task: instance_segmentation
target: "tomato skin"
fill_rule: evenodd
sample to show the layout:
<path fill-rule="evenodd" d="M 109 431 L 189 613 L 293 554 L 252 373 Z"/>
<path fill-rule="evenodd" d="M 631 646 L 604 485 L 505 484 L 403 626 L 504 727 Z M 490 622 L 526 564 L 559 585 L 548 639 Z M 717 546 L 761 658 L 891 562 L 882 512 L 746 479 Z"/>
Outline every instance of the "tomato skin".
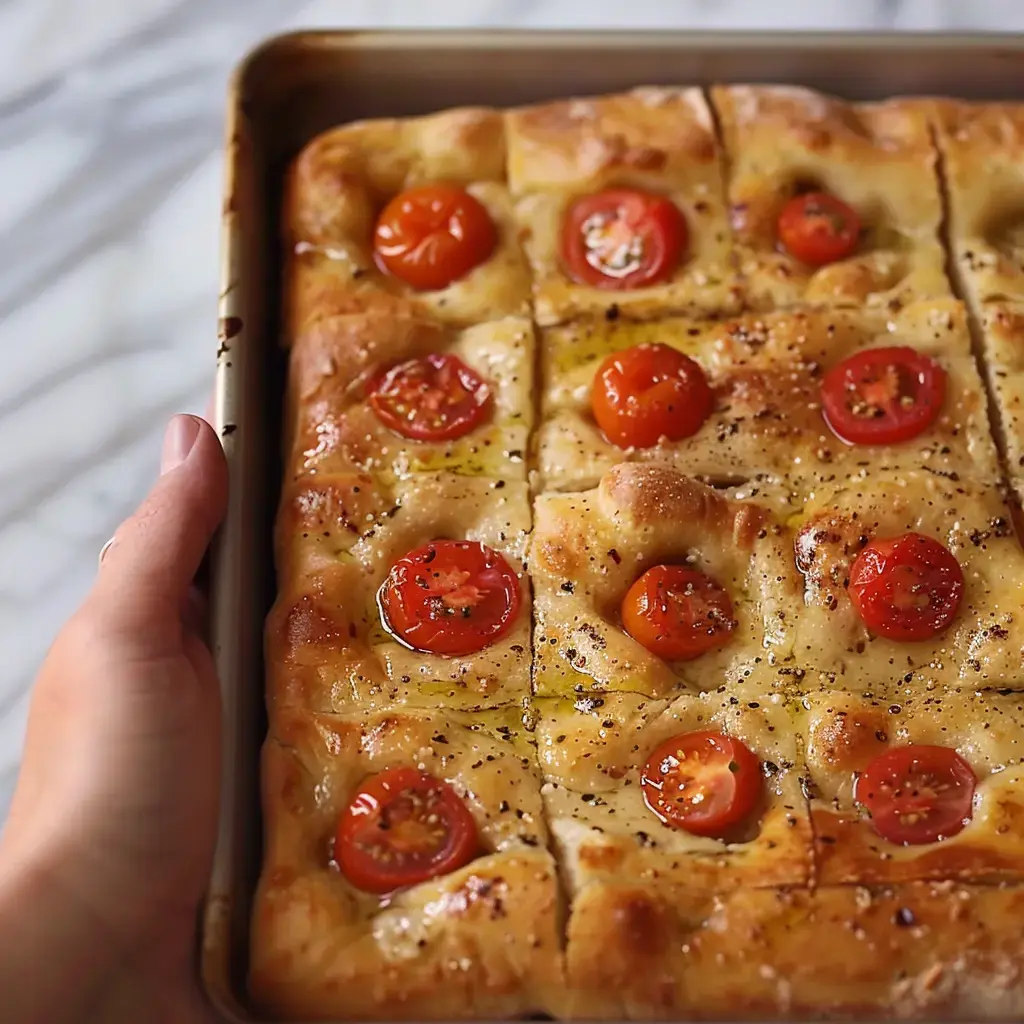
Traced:
<path fill-rule="evenodd" d="M 947 373 L 933 360 L 909 347 L 896 346 L 871 349 L 856 353 L 831 369 L 822 380 L 821 394 L 823 414 L 830 428 L 841 440 L 854 445 L 876 445 L 900 443 L 918 436 L 931 427 L 941 412 L 945 397 Z"/>
<path fill-rule="evenodd" d="M 969 763 L 951 748 L 927 745 L 893 747 L 877 757 L 855 781 L 854 800 L 871 813 L 871 825 L 878 835 L 896 845 L 917 845 L 935 842 L 958 834 L 972 817 L 976 777 Z"/>
<path fill-rule="evenodd" d="M 563 222 L 562 245 L 562 262 L 569 276 L 578 283 L 605 290 L 628 290 L 652 285 L 670 279 L 688 243 L 688 230 L 685 218 L 679 209 L 666 198 L 635 189 L 611 189 L 576 199 L 569 208 Z"/>
<path fill-rule="evenodd" d="M 434 353 L 421 358 L 409 360 L 376 375 L 367 384 L 368 402 L 379 420 L 395 433 L 412 440 L 433 442 L 457 439 L 472 431 L 487 417 L 493 405 L 492 388 L 474 371 L 454 355 Z"/>
<path fill-rule="evenodd" d="M 912 532 L 895 538 L 871 541 L 858 555 L 851 566 L 848 589 L 852 601 L 863 622 L 873 633 L 893 640 L 910 642 L 931 639 L 941 634 L 955 619 L 963 596 L 964 580 L 963 571 L 953 554 L 943 545 L 934 539 Z"/>
<path fill-rule="evenodd" d="M 762 792 L 760 760 L 740 740 L 710 731 L 701 731 L 676 736 L 657 747 L 647 760 L 641 775 L 641 787 L 647 807 L 664 823 L 695 835 L 720 838 L 748 818 L 757 806 Z"/>
<path fill-rule="evenodd" d="M 473 541 L 436 540 L 412 551 L 394 564 L 378 595 L 382 621 L 388 630 L 408 647 L 422 652 L 451 656 L 462 656 L 478 652 L 503 636 L 517 620 L 521 602 L 518 578 L 502 555 L 483 544 Z"/>
<path fill-rule="evenodd" d="M 485 207 L 465 190 L 445 183 L 410 188 L 393 198 L 379 216 L 374 233 L 374 258 L 381 270 L 399 279 L 420 291 L 443 290 L 492 256 L 498 238 L 496 227 Z"/>
<path fill-rule="evenodd" d="M 783 208 L 778 219 L 778 234 L 780 242 L 787 252 L 796 259 L 808 265 L 818 267 L 847 258 L 855 251 L 859 241 L 861 230 L 860 218 L 854 209 L 828 193 L 813 191 L 794 196 Z"/>
<path fill-rule="evenodd" d="M 412 767 L 392 767 L 363 781 L 339 819 L 335 835 L 334 858 L 343 874 L 357 888 L 371 893 L 384 894 L 457 870 L 476 857 L 480 847 L 475 821 L 465 804 L 448 784 Z"/>
<path fill-rule="evenodd" d="M 727 592 L 715 581 L 701 572 L 681 566 L 660 565 L 647 570 L 630 588 L 622 602 L 621 615 L 626 632 L 654 654 L 669 661 L 687 661 L 723 646 L 729 639 L 736 625 L 732 601 Z"/>
<path fill-rule="evenodd" d="M 655 446 L 663 437 L 670 441 L 679 441 L 691 436 L 699 430 L 713 409 L 714 397 L 700 364 L 666 345 L 655 343 L 636 346 L 608 356 L 597 371 L 591 393 L 592 412 L 597 423 L 609 441 L 620 448 L 645 448 Z"/>

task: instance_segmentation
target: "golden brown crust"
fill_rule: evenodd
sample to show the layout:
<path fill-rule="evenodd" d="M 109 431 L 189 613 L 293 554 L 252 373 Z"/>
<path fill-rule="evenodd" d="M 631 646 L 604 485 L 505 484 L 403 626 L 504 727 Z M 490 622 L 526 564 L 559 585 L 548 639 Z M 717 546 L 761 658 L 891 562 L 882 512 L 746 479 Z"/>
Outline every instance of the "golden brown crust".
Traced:
<path fill-rule="evenodd" d="M 291 323 L 300 323 L 311 313 L 310 294 L 329 292 L 340 312 L 355 312 L 371 303 L 384 301 L 396 308 L 413 308 L 446 322 L 464 324 L 528 313 L 529 277 L 517 240 L 510 199 L 504 182 L 505 158 L 503 116 L 496 111 L 467 107 L 415 119 L 358 122 L 327 131 L 308 144 L 293 163 L 286 188 L 284 222 L 286 243 L 293 263 L 289 305 Z M 407 187 L 443 181 L 465 187 L 488 211 L 498 230 L 499 242 L 493 255 L 463 278 L 438 291 L 417 292 L 377 268 L 372 256 L 372 238 L 376 217 L 389 199 Z"/>
<path fill-rule="evenodd" d="M 942 207 L 928 120 L 929 107 L 923 102 L 898 99 L 875 104 L 851 104 L 830 96 L 791 86 L 740 85 L 715 87 L 710 93 L 721 127 L 728 166 L 728 196 L 731 223 L 743 267 L 747 302 L 752 308 L 769 309 L 808 303 L 835 306 L 899 307 L 912 300 L 950 296 L 951 292 L 944 270 L 944 254 L 938 237 Z M 776 224 L 783 205 L 795 192 L 812 188 L 828 191 L 856 209 L 866 230 L 860 246 L 852 257 L 814 271 L 778 249 Z"/>
<path fill-rule="evenodd" d="M 787 627 L 775 598 L 777 575 L 787 579 L 787 554 L 780 525 L 764 506 L 727 497 L 663 465 L 621 464 L 608 472 L 594 491 L 540 496 L 535 504 L 529 568 L 534 587 L 535 629 L 534 692 L 546 696 L 623 689 L 653 697 L 665 697 L 687 686 L 718 686 L 724 678 L 741 678 L 751 666 L 767 661 L 773 649 L 787 644 Z M 684 562 L 710 575 L 730 593 L 738 623 L 725 647 L 673 667 L 650 653 L 620 627 L 619 605 L 632 583 L 655 564 Z"/>
<path fill-rule="evenodd" d="M 1024 680 L 1024 621 L 1020 617 L 1024 556 L 1013 529 L 1011 510 L 996 487 L 922 472 L 900 474 L 866 473 L 863 478 L 821 491 L 791 523 L 796 564 L 803 587 L 793 612 L 794 638 L 792 654 L 797 664 L 830 672 L 837 688 L 859 691 L 904 680 L 923 689 L 936 684 L 1019 688 Z M 960 609 L 950 628 L 936 638 L 908 644 L 871 635 L 860 621 L 845 587 L 854 558 L 869 540 L 897 537 L 911 530 L 941 541 L 959 561 L 966 579 Z"/>
<path fill-rule="evenodd" d="M 516 199 L 515 213 L 533 273 L 534 311 L 539 323 L 550 324 L 587 314 L 601 314 L 613 306 L 626 317 L 645 319 L 673 312 L 715 314 L 738 310 L 741 298 L 739 278 L 734 269 L 725 212 L 719 150 L 710 113 L 700 89 L 640 88 L 624 94 L 562 101 L 511 111 L 507 116 L 510 188 Z M 689 232 L 689 248 L 673 277 L 664 284 L 627 291 L 605 291 L 578 284 L 568 277 L 561 266 L 560 245 L 562 219 L 572 199 L 611 187 L 634 187 L 668 196 L 685 216 Z"/>
<path fill-rule="evenodd" d="M 1024 907 L 1024 889 L 960 885 L 947 882 L 907 884 L 888 888 L 828 887 L 813 892 L 741 888 L 722 896 L 685 890 L 655 893 L 649 885 L 622 883 L 594 884 L 576 898 L 569 924 L 566 958 L 573 1017 L 590 1019 L 709 1020 L 875 1019 L 1008 1020 L 1024 1013 L 1023 943 L 1018 922 Z"/>
<path fill-rule="evenodd" d="M 865 884 L 952 879 L 983 881 L 1024 879 L 1024 798 L 1021 794 L 1024 777 L 1024 700 L 1020 696 L 964 690 L 924 690 L 907 685 L 860 696 L 837 691 L 812 693 L 801 699 L 807 717 L 801 722 L 812 794 L 811 812 L 815 835 L 816 878 L 821 885 L 852 883 Z M 971 821 L 956 835 L 931 844 L 902 847 L 879 837 L 853 800 L 854 778 L 884 751 L 909 744 L 928 744 L 954 749 L 970 764 L 978 781 Z"/>
<path fill-rule="evenodd" d="M 288 377 L 286 463 L 292 475 L 367 471 L 383 478 L 444 471 L 509 480 L 525 479 L 524 454 L 533 418 L 532 382 L 534 351 L 532 324 L 525 318 L 511 317 L 454 331 L 422 317 L 398 316 L 379 308 L 372 313 L 323 317 L 308 323 L 297 336 L 291 351 Z M 444 442 L 409 440 L 383 425 L 367 401 L 367 381 L 398 364 L 432 354 L 451 354 L 473 369 L 489 387 L 491 408 L 481 424 L 462 437 Z"/>
<path fill-rule="evenodd" d="M 991 103 L 975 104 L 942 99 L 931 104 L 938 144 L 944 159 L 944 173 L 949 201 L 950 237 L 953 259 L 967 293 L 976 304 L 1005 300 L 1024 301 L 1024 105 Z"/>
<path fill-rule="evenodd" d="M 277 523 L 277 566 L 282 584 L 266 625 L 267 696 L 272 704 L 297 705 L 317 711 L 334 711 L 399 703 L 428 704 L 441 700 L 453 707 L 492 706 L 521 701 L 530 691 L 530 601 L 524 566 L 529 519 L 526 485 L 463 476 L 425 473 L 390 487 L 365 475 L 301 477 L 284 490 Z M 429 541 L 444 537 L 477 540 L 502 554 L 521 579 L 521 609 L 516 623 L 502 637 L 476 654 L 458 657 L 424 654 L 405 647 L 382 627 L 376 595 L 395 560 Z"/>
<path fill-rule="evenodd" d="M 953 300 L 915 303 L 893 316 L 849 310 L 787 312 L 748 316 L 712 323 L 670 318 L 653 324 L 587 321 L 541 332 L 542 419 L 535 440 L 538 483 L 546 489 L 565 490 L 594 486 L 601 474 L 622 460 L 667 462 L 685 473 L 714 480 L 779 482 L 795 504 L 818 486 L 870 469 L 898 471 L 919 468 L 991 480 L 999 475 L 996 453 L 989 429 L 985 393 L 972 355 L 965 306 Z M 820 412 L 820 382 L 830 368 L 862 349 L 906 344 L 934 359 L 948 374 L 947 398 L 940 416 L 926 433 L 910 441 L 883 447 L 848 446 L 837 438 Z M 700 363 L 717 397 L 712 413 L 696 434 L 678 442 L 665 441 L 649 449 L 621 449 L 607 441 L 593 419 L 590 400 L 596 374 L 607 355 L 645 342 L 669 345 Z"/>
<path fill-rule="evenodd" d="M 1024 1015 L 1021 866 L 1024 862 L 1024 738 L 1024 554 L 1014 536 L 963 304 L 952 298 L 944 267 L 934 128 L 948 175 L 953 257 L 982 330 L 984 368 L 1000 414 L 1013 483 L 1024 496 L 1024 231 L 1024 118 L 1019 107 L 911 99 L 859 105 L 788 87 L 740 86 L 712 89 L 725 151 L 699 89 L 648 89 L 498 112 L 478 108 L 343 126 L 313 140 L 291 167 L 285 200 L 285 480 L 274 533 L 279 592 L 265 630 L 270 735 L 263 750 L 264 861 L 252 915 L 250 989 L 261 1012 L 291 1019 L 508 1019 L 546 1012 L 558 1019 L 996 1018 Z M 332 831 L 354 787 L 373 770 L 410 762 L 442 775 L 466 801 L 481 833 L 481 855 L 464 868 L 381 901 L 355 889 L 331 861 Z M 476 655 L 452 659 L 412 652 L 382 629 L 376 595 L 392 563 L 411 549 L 438 537 L 480 539 L 521 571 L 522 613 L 511 633 Z M 690 250 L 668 284 L 625 293 L 573 284 L 560 266 L 561 219 L 574 197 L 621 185 L 666 194 L 687 216 Z M 665 827 L 646 806 L 638 779 L 647 755 L 672 735 L 707 727 L 740 737 L 764 764 L 764 798 L 753 823 L 724 842 Z M 927 353 L 948 371 L 947 405 L 932 430 L 906 445 L 853 449 L 836 441 L 819 412 L 820 378 L 842 358 L 864 348 L 901 343 Z M 965 598 L 954 625 L 935 641 L 903 645 L 868 635 L 845 590 L 851 562 L 867 540 L 912 529 L 943 540 L 964 566 Z M 590 416 L 590 386 L 602 358 L 643 341 L 666 343 L 700 361 L 716 393 L 714 413 L 692 439 L 623 452 L 605 441 Z M 445 290 L 419 294 L 376 268 L 369 245 L 378 211 L 404 187 L 434 181 L 459 183 L 487 207 L 500 243 L 490 260 Z M 928 846 L 891 847 L 852 802 L 853 777 L 884 749 L 914 741 L 957 748 L 980 780 L 972 820 L 957 836 Z M 666 665 L 623 632 L 619 609 L 626 590 L 649 566 L 665 562 L 702 568 L 730 591 L 739 623 L 726 647 L 681 665 Z M 364 384 L 381 369 L 432 352 L 454 352 L 493 386 L 494 415 L 465 438 L 441 445 L 407 441 L 384 428 L 369 409 Z M 777 250 L 776 221 L 783 202 L 804 187 L 823 186 L 857 208 L 868 229 L 855 257 L 813 272 Z M 530 448 L 535 391 L 543 418 Z"/>
<path fill-rule="evenodd" d="M 710 693 L 684 695 L 667 702 L 630 694 L 586 695 L 573 702 L 562 698 L 536 701 L 536 733 L 545 785 L 543 791 L 545 812 L 570 896 L 595 883 L 646 880 L 655 889 L 680 885 L 720 892 L 735 887 L 768 887 L 809 884 L 812 879 L 811 819 L 800 787 L 805 774 L 789 704 L 777 695 L 761 693 L 758 673 L 739 686 L 724 686 Z M 662 823 L 646 805 L 640 784 L 642 768 L 654 749 L 674 736 L 709 729 L 741 740 L 763 764 L 763 794 L 756 813 L 725 840 L 696 836 Z"/>
<path fill-rule="evenodd" d="M 558 923 L 561 915 L 553 860 L 544 849 L 545 831 L 532 746 L 515 714 L 460 715 L 456 713 L 391 711 L 344 716 L 278 714 L 263 752 L 264 863 L 252 917 L 250 990 L 263 1011 L 293 1019 L 431 1019 L 514 1016 L 556 1009 L 562 974 Z M 462 797 L 477 823 L 482 855 L 458 871 L 383 899 L 354 888 L 332 862 L 331 843 L 338 816 L 364 777 L 389 766 L 415 766 L 449 782 Z"/>

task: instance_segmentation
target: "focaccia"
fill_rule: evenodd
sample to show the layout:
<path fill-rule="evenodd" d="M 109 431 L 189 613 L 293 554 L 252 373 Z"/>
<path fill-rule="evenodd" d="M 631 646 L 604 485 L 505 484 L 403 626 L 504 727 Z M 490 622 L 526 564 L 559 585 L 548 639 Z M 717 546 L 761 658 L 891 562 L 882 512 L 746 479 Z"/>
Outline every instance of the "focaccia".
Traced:
<path fill-rule="evenodd" d="M 740 888 L 725 895 L 685 888 L 655 893 L 650 885 L 622 882 L 592 885 L 576 897 L 568 926 L 566 964 L 572 1019 L 603 1020 L 815 1020 L 827 1015 L 841 1019 L 1008 1020 L 1024 1015 L 1024 986 L 1019 967 L 1024 948 L 1018 920 L 1024 909 L 1024 889 L 1012 887 L 919 882 L 888 887 L 842 886 L 809 890 Z"/>
<path fill-rule="evenodd" d="M 555 1009 L 562 982 L 558 921 L 561 913 L 553 859 L 545 848 L 546 832 L 532 743 L 514 712 L 467 716 L 451 712 L 360 712 L 342 716 L 297 714 L 278 716 L 263 751 L 264 867 L 253 916 L 250 987 L 262 1010 L 284 1019 L 386 1019 L 417 1014 L 428 999 L 432 1016 L 446 1018 L 513 1017 Z M 396 766 L 415 768 L 451 785 L 469 809 L 478 831 L 479 854 L 465 866 L 441 879 L 424 882 L 389 897 L 366 892 L 351 883 L 335 861 L 334 829 L 354 787 L 368 776 Z"/>
<path fill-rule="evenodd" d="M 988 380 L 995 402 L 995 414 L 1003 445 L 1008 478 L 1019 500 L 1024 496 L 1024 304 L 1000 302 L 990 302 L 981 307 L 979 319 Z"/>
<path fill-rule="evenodd" d="M 994 479 L 999 471 L 988 422 L 984 391 L 971 350 L 965 307 L 952 299 L 912 304 L 896 315 L 847 310 L 767 313 L 712 323 L 670 318 L 648 324 L 587 320 L 541 332 L 543 403 L 535 441 L 538 484 L 548 490 L 591 488 L 612 465 L 628 460 L 668 463 L 686 473 L 718 482 L 774 481 L 782 485 L 796 507 L 818 485 L 859 473 L 865 468 L 899 471 L 923 468 L 931 472 Z M 910 440 L 886 445 L 850 445 L 836 435 L 822 415 L 821 384 L 828 371 L 859 351 L 905 345 L 935 361 L 947 374 L 942 410 L 928 430 Z M 595 421 L 591 408 L 599 368 L 608 357 L 639 345 L 668 345 L 699 363 L 716 398 L 710 415 L 695 434 L 677 441 L 663 440 L 649 448 L 622 448 L 608 440 Z"/>
<path fill-rule="evenodd" d="M 251 915 L 249 986 L 255 1016 L 283 1020 L 608 1020 L 1024 1019 L 1024 552 L 1016 529 L 1024 490 L 1024 251 L 1020 113 L 1016 106 L 909 97 L 861 104 L 787 85 L 724 84 L 709 90 L 670 83 L 613 94 L 339 125 L 301 148 L 284 181 L 282 480 L 273 534 L 276 595 L 265 624 L 266 736 L 262 752 L 263 855 Z"/>
<path fill-rule="evenodd" d="M 415 119 L 391 119 L 359 122 L 326 131 L 308 144 L 294 162 L 285 190 L 284 233 L 290 268 L 287 342 L 311 318 L 355 312 L 383 303 L 391 310 L 425 312 L 445 323 L 470 324 L 528 313 L 529 277 L 517 238 L 505 176 L 504 122 L 501 112 L 478 108 L 466 108 Z M 496 228 L 498 238 L 492 255 L 468 275 L 438 290 L 418 291 L 378 267 L 372 245 L 376 218 L 385 204 L 407 188 L 440 183 L 463 187 L 485 208 Z"/>
<path fill-rule="evenodd" d="M 804 730 L 815 849 L 816 876 L 819 884 L 867 884 L 967 878 L 976 881 L 1023 880 L 1024 872 L 1024 699 L 1021 695 L 959 690 L 928 689 L 911 684 L 859 695 L 836 691 L 818 691 L 801 698 L 807 717 Z M 909 846 L 898 845 L 877 834 L 855 798 L 855 780 L 879 754 L 910 744 L 934 745 L 958 751 L 977 777 L 971 820 L 962 830 L 939 841 Z"/>
<path fill-rule="evenodd" d="M 342 477 L 303 476 L 284 490 L 277 526 L 277 563 L 283 582 L 267 625 L 268 696 L 272 703 L 303 706 L 315 711 L 336 711 L 401 703 L 477 707 L 522 702 L 530 690 L 530 602 L 524 567 L 530 512 L 524 485 L 451 474 L 423 474 L 392 487 L 361 474 Z M 519 580 L 520 609 L 509 631 L 479 653 L 456 657 L 413 651 L 384 628 L 379 609 L 379 592 L 396 560 L 440 537 L 483 543 L 504 558 Z"/>
<path fill-rule="evenodd" d="M 867 473 L 860 479 L 821 492 L 792 523 L 794 555 L 802 590 L 792 616 L 793 658 L 799 665 L 831 671 L 841 688 L 857 691 L 902 680 L 923 689 L 937 684 L 1020 689 L 1024 683 L 1024 560 L 1013 526 L 1011 510 L 998 488 L 924 472 L 909 472 L 904 475 Z M 958 612 L 948 629 L 933 639 L 909 642 L 874 635 L 859 618 L 847 589 L 851 567 L 858 553 L 872 540 L 898 537 L 910 532 L 937 539 L 954 555 L 964 574 L 963 594 Z"/>
<path fill-rule="evenodd" d="M 786 702 L 747 679 L 739 686 L 725 685 L 714 691 L 659 701 L 626 692 L 570 699 L 538 699 L 536 735 L 545 783 L 543 793 L 546 816 L 571 898 L 592 884 L 646 880 L 656 887 L 683 885 L 720 892 L 736 887 L 807 886 L 812 878 L 811 822 L 802 788 L 806 771 Z M 646 805 L 641 789 L 642 767 L 655 748 L 676 735 L 711 730 L 740 739 L 762 761 L 763 792 L 754 815 L 731 841 L 691 834 L 663 823 Z"/>
<path fill-rule="evenodd" d="M 536 501 L 528 567 L 534 588 L 535 638 L 534 692 L 539 696 L 561 696 L 602 691 L 626 690 L 652 697 L 668 697 L 683 689 L 717 687 L 722 680 L 742 679 L 756 666 L 769 663 L 773 650 L 789 645 L 786 610 L 777 598 L 786 592 L 777 579 L 786 578 L 789 556 L 782 527 L 769 509 L 753 501 L 734 500 L 667 467 L 623 463 L 609 471 L 596 489 L 585 492 L 542 496 Z M 695 659 L 672 664 L 653 654 L 623 629 L 619 608 L 628 590 L 646 571 L 659 564 L 686 565 L 712 578 L 731 598 L 735 624 L 724 645 Z"/>
<path fill-rule="evenodd" d="M 943 157 L 946 188 L 949 199 L 949 234 L 952 260 L 968 297 L 978 305 L 992 301 L 1019 301 L 1024 299 L 1024 225 L 1020 219 L 1024 203 L 1024 105 L 1004 103 L 973 104 L 953 101 L 937 101 L 932 108 L 937 142 Z"/>
<path fill-rule="evenodd" d="M 515 214 L 532 270 L 535 318 L 541 324 L 557 323 L 583 315 L 621 314 L 629 318 L 646 319 L 672 313 L 718 314 L 737 310 L 741 303 L 740 279 L 733 264 L 725 207 L 720 154 L 711 113 L 700 89 L 641 88 L 622 95 L 566 100 L 514 110 L 507 115 L 508 181 L 515 200 Z M 612 188 L 636 188 L 667 197 L 685 217 L 688 240 L 674 272 L 666 281 L 628 290 L 607 291 L 578 282 L 567 271 L 561 253 L 561 232 L 565 214 L 573 199 Z"/>
<path fill-rule="evenodd" d="M 328 474 L 361 470 L 384 476 L 404 477 L 415 473 L 448 471 L 517 481 L 525 478 L 525 451 L 533 417 L 532 383 L 534 352 L 532 324 L 526 318 L 510 317 L 457 330 L 418 316 L 398 316 L 378 306 L 372 313 L 323 317 L 309 323 L 296 336 L 290 355 L 286 409 L 286 462 L 294 474 Z M 402 436 L 382 421 L 369 397 L 381 375 L 421 358 L 451 355 L 476 374 L 486 390 L 481 397 L 485 404 L 481 422 L 467 433 L 449 440 Z"/>
<path fill-rule="evenodd" d="M 909 302 L 951 295 L 939 233 L 942 204 L 926 104 L 902 99 L 873 104 L 853 104 L 806 89 L 773 85 L 723 85 L 711 89 L 711 98 L 720 123 L 728 171 L 729 215 L 744 277 L 746 300 L 753 308 L 768 309 L 804 304 L 879 308 L 896 312 Z M 863 231 L 854 254 L 820 268 L 810 267 L 778 247 L 777 221 L 785 203 L 795 195 L 821 189 L 839 198 L 858 213 Z"/>

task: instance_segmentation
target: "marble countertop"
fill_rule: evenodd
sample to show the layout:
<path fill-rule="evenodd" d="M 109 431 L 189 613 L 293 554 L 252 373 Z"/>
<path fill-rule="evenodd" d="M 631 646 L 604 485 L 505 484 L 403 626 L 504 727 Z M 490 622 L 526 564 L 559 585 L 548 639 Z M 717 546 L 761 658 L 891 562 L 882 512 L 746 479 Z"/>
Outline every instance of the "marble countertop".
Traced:
<path fill-rule="evenodd" d="M 1017 0 L 752 0 L 632 0 L 628 3 L 573 0 L 346 0 L 305 3 L 285 0 L 100 0 L 4 0 L 0 5 L 0 341 L 6 368 L 0 380 L 0 429 L 6 442 L 0 454 L 0 611 L 0 821 L 5 814 L 17 767 L 30 682 L 54 634 L 89 586 L 100 546 L 143 494 L 155 473 L 163 424 L 174 411 L 202 412 L 211 388 L 215 340 L 222 127 L 227 78 L 233 65 L 260 37 L 297 27 L 555 27 L 1023 30 L 1024 6 Z"/>

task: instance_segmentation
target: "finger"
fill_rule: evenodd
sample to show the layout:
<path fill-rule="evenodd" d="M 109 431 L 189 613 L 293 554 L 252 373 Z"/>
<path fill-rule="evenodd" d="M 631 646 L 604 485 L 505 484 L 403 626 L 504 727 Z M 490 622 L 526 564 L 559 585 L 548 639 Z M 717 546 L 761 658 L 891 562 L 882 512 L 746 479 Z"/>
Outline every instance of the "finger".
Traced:
<path fill-rule="evenodd" d="M 178 416 L 171 420 L 164 441 L 160 478 L 136 512 L 119 527 L 103 560 L 93 597 L 104 604 L 106 612 L 121 623 L 178 617 L 209 544 L 226 508 L 227 473 L 222 448 L 212 428 L 196 416 Z"/>

